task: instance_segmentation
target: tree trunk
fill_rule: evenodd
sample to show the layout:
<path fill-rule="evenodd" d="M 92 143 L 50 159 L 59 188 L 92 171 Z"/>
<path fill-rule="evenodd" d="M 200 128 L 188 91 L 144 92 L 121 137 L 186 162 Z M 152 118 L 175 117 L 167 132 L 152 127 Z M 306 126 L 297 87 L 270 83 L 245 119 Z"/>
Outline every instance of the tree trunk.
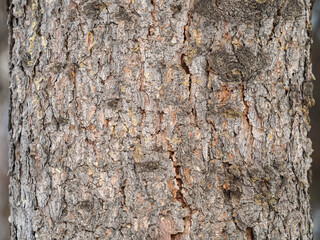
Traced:
<path fill-rule="evenodd" d="M 241 239 L 254 240 L 312 239 L 312 226 L 308 193 L 312 146 L 307 134 L 309 128 L 308 108 L 313 104 L 311 62 L 310 64 L 311 0 L 99 0 L 94 1 L 74 0 L 12 0 L 9 5 L 11 94 L 10 128 L 10 175 L 11 233 L 12 239 L 197 239 Z"/>

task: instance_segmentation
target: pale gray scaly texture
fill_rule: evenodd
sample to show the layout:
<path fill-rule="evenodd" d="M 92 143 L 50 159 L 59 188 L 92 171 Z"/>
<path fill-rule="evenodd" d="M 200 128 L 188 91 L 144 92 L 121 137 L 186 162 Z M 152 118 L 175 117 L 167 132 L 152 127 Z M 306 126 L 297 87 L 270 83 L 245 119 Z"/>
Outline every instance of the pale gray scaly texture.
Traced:
<path fill-rule="evenodd" d="M 311 31 L 310 14 L 311 0 L 98 0 L 94 1 L 74 0 L 11 0 L 9 4 L 10 54 L 10 175 L 11 233 L 12 239 L 174 239 L 258 240 L 312 239 L 312 226 L 308 193 L 311 143 L 307 136 L 309 129 L 308 108 L 313 104 L 310 53 Z"/>

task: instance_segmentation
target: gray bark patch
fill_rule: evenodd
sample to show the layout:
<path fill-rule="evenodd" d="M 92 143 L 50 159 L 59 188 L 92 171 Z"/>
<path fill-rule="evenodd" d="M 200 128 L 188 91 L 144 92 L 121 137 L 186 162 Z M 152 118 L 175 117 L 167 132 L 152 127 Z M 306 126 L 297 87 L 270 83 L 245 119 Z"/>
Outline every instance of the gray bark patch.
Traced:
<path fill-rule="evenodd" d="M 222 81 L 230 82 L 235 81 L 249 81 L 259 74 L 262 69 L 267 69 L 267 59 L 266 55 L 260 52 L 255 53 L 249 48 L 245 47 L 241 47 L 230 53 L 225 49 L 218 50 L 211 53 L 207 56 L 208 63 L 210 68 L 212 69 L 214 73 L 220 76 Z"/>
<path fill-rule="evenodd" d="M 209 21 L 226 21 L 236 23 L 257 23 L 263 18 L 268 16 L 272 16 L 274 12 L 278 11 L 278 7 L 286 0 L 277 1 L 271 0 L 203 0 L 196 0 L 194 7 L 194 12 L 204 17 Z"/>

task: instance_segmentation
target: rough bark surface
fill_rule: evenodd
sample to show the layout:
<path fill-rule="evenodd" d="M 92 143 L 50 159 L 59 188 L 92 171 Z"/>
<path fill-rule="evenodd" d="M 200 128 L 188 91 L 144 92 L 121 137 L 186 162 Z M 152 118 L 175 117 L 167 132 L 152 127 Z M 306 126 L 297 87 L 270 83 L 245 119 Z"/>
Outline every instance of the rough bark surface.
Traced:
<path fill-rule="evenodd" d="M 308 194 L 311 144 L 307 136 L 309 128 L 308 108 L 313 104 L 310 53 L 311 29 L 310 14 L 311 0 L 82 0 L 11 0 L 9 4 L 11 94 L 10 129 L 10 173 L 11 233 L 12 239 L 195 239 L 238 239 L 254 240 L 312 239 L 312 227 Z"/>

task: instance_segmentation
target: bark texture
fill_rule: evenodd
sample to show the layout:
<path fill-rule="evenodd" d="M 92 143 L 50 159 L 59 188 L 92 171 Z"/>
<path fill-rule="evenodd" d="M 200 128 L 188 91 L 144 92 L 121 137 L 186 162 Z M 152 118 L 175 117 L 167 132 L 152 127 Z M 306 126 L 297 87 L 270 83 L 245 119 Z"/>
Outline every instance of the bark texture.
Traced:
<path fill-rule="evenodd" d="M 309 128 L 308 108 L 313 104 L 310 55 L 311 27 L 310 17 L 311 0 L 72 0 L 12 0 L 9 4 L 11 94 L 10 127 L 10 173 L 11 239 L 181 239 L 238 239 L 254 240 L 312 239 L 312 228 L 308 190 L 312 147 L 307 135 Z"/>

